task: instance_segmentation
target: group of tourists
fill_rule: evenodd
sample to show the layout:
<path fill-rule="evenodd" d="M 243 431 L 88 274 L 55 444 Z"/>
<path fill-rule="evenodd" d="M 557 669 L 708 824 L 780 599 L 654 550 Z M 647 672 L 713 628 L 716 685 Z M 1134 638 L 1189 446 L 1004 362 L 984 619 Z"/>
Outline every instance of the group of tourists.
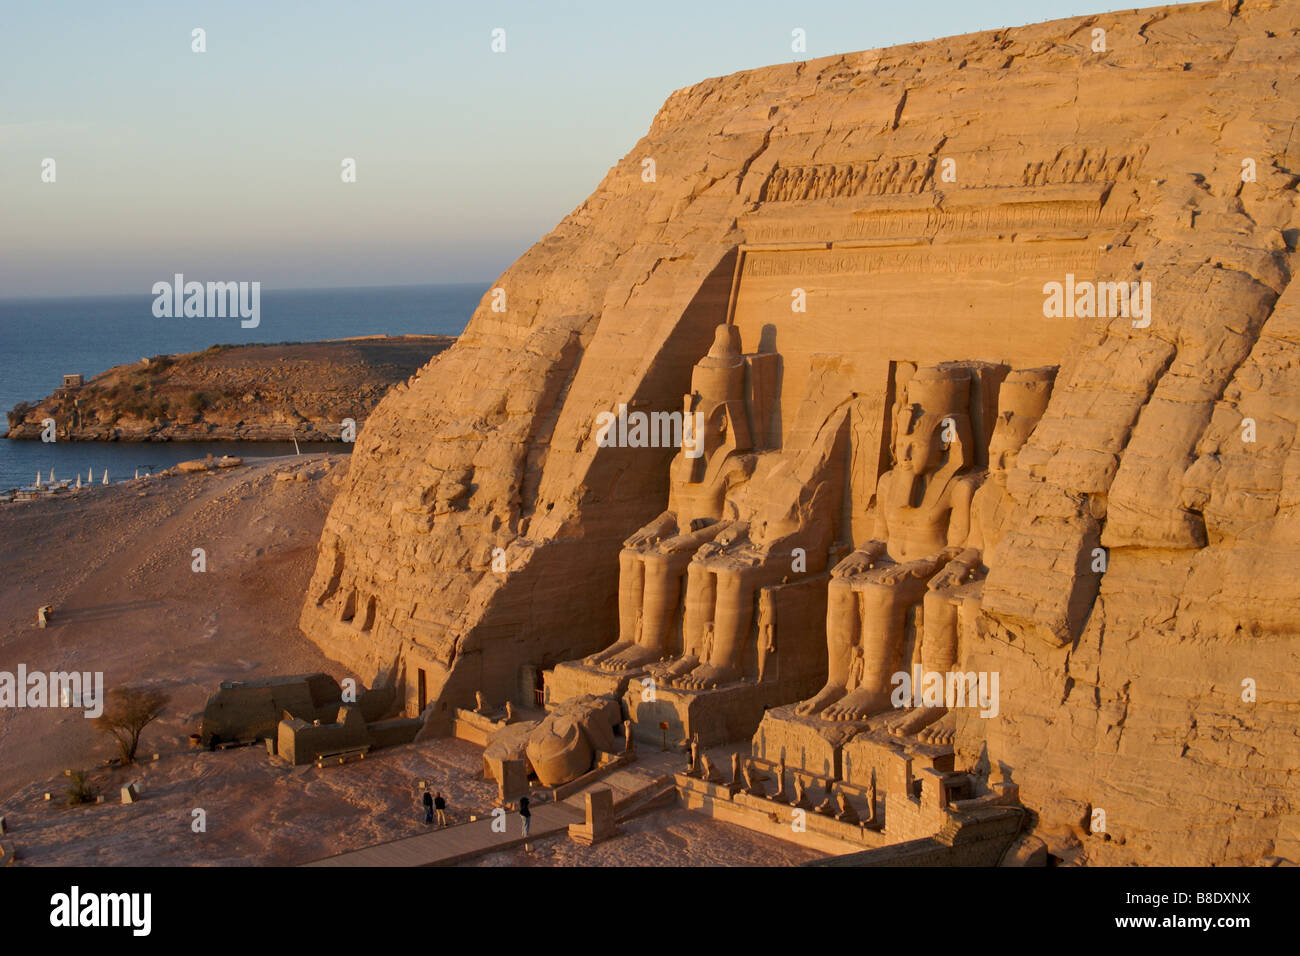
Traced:
<path fill-rule="evenodd" d="M 424 824 L 433 825 L 435 814 L 439 829 L 447 827 L 447 805 L 446 800 L 440 791 L 432 792 L 425 786 L 422 801 L 424 809 Z M 530 832 L 531 816 L 528 796 L 520 797 L 518 810 L 522 823 L 522 837 L 527 838 Z"/>

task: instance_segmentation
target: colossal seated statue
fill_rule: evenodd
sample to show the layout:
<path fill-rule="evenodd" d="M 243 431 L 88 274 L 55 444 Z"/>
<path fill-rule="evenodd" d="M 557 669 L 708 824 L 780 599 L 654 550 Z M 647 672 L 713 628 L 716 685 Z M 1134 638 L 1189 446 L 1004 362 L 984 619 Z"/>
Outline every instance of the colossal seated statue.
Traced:
<path fill-rule="evenodd" d="M 795 713 L 830 720 L 861 720 L 890 707 L 890 676 L 900 668 L 908 611 L 923 602 L 929 581 L 956 555 L 967 540 L 970 503 L 978 483 L 970 417 L 971 375 L 964 367 L 945 365 L 919 369 L 906 385 L 906 396 L 894 424 L 894 467 L 881 476 L 877 485 L 874 537 L 834 567 L 829 588 L 827 618 L 828 680 L 820 693 L 796 706 Z"/>
<path fill-rule="evenodd" d="M 969 619 L 978 609 L 988 567 L 987 562 L 1007 528 L 1008 515 L 1015 502 L 1007 490 L 1007 476 L 1014 467 L 1020 451 L 1044 414 L 1055 377 L 1055 367 L 1012 371 L 999 389 L 997 420 L 989 442 L 987 477 L 972 497 L 968 537 L 961 552 L 930 580 L 923 602 L 920 660 L 923 674 L 945 674 L 955 668 L 958 658 L 959 613 Z M 951 744 L 956 721 L 943 719 L 948 712 L 945 706 L 918 706 L 891 730 L 900 737 L 922 731 L 922 741 L 940 745 Z"/>
<path fill-rule="evenodd" d="M 683 575 L 697 550 L 730 527 L 725 502 L 730 491 L 747 480 L 754 469 L 753 436 L 745 399 L 746 367 L 738 329 L 732 325 L 719 325 L 710 351 L 693 369 L 690 395 L 684 397 L 683 444 L 670 466 L 670 495 L 668 509 L 625 541 L 620 557 L 619 604 L 619 638 L 613 645 L 584 659 L 585 664 L 613 671 L 636 670 L 673 652 Z"/>
<path fill-rule="evenodd" d="M 812 449 L 802 460 L 812 473 L 804 476 L 785 458 L 766 476 L 753 520 L 738 521 L 697 551 L 687 570 L 682 657 L 652 672 L 660 681 L 680 688 L 697 690 L 712 688 L 740 679 L 750 647 L 757 592 L 765 586 L 780 583 L 795 574 L 819 574 L 825 570 L 843 478 L 839 451 L 848 409 L 842 405 L 826 420 Z M 765 607 L 759 602 L 759 645 L 754 654 L 760 679 L 772 636 L 771 623 L 761 620 Z"/>

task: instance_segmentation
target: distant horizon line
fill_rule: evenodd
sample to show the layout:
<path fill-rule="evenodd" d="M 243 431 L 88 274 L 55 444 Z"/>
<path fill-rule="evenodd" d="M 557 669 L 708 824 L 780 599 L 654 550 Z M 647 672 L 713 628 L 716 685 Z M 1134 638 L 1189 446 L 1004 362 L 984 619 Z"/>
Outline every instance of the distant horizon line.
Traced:
<path fill-rule="evenodd" d="M 417 283 L 371 284 L 334 286 L 290 287 L 268 287 L 264 290 L 272 294 L 304 292 L 306 293 L 372 290 L 465 287 L 481 286 L 485 292 L 494 280 L 488 279 L 480 281 Z M 0 303 L 12 303 L 117 298 L 155 298 L 154 292 L 147 288 L 139 292 L 113 292 L 8 296 L 0 296 Z"/>

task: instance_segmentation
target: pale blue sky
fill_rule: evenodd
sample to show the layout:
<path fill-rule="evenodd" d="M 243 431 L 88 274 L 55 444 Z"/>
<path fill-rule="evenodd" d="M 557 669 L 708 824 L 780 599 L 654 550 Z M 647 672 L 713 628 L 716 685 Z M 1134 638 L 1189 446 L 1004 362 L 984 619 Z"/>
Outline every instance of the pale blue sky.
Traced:
<path fill-rule="evenodd" d="M 195 279 L 248 279 L 283 288 L 491 280 L 587 196 L 606 172 L 642 136 L 668 93 L 703 79 L 759 66 L 1124 7 L 1106 0 L 850 0 L 583 2 L 324 2 L 116 3 L 5 0 L 0 36 L 0 297 L 141 291 L 179 271 Z M 344 186 L 339 175 L 342 157 L 357 159 L 358 183 Z M 808 54 L 790 52 L 793 28 L 807 30 Z M 57 183 L 39 181 L 44 157 L 57 160 Z M 207 31 L 207 53 L 191 52 L 191 29 Z M 489 50 L 494 27 L 506 29 L 506 53 Z"/>

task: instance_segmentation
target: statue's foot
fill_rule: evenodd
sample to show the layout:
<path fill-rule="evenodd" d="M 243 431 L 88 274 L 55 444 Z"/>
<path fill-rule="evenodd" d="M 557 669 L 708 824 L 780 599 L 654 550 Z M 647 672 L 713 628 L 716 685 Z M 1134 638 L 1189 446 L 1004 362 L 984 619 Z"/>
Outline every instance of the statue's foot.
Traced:
<path fill-rule="evenodd" d="M 661 652 L 658 648 L 646 648 L 639 646 L 635 646 L 617 656 L 605 660 L 601 665 L 604 669 L 618 671 L 638 670 L 643 669 L 646 665 L 659 659 Z"/>
<path fill-rule="evenodd" d="M 890 694 L 866 690 L 861 688 L 848 694 L 827 708 L 822 713 L 822 717 L 827 720 L 848 721 L 863 720 L 890 707 Z"/>
<path fill-rule="evenodd" d="M 827 707 L 845 695 L 846 691 L 843 686 L 836 684 L 828 684 L 811 699 L 798 703 L 795 708 L 795 713 L 802 716 L 808 716 L 819 713 Z"/>
<path fill-rule="evenodd" d="M 918 707 L 904 712 L 902 718 L 890 727 L 890 731 L 894 736 L 905 737 L 915 735 L 941 718 L 947 713 L 946 708 L 938 707 Z"/>
<path fill-rule="evenodd" d="M 636 646 L 628 642 L 618 642 L 605 649 L 590 655 L 582 659 L 582 663 L 590 665 L 596 665 L 611 657 L 621 653 L 634 646 Z"/>
<path fill-rule="evenodd" d="M 678 678 L 694 669 L 698 664 L 698 659 L 693 655 L 688 655 L 650 668 L 651 673 L 659 683 L 671 684 Z"/>
<path fill-rule="evenodd" d="M 923 743 L 939 746 L 951 745 L 954 741 L 956 728 L 956 719 L 952 712 L 946 711 L 941 717 L 922 730 L 919 735 L 920 739 Z"/>
<path fill-rule="evenodd" d="M 650 678 L 657 684 L 667 683 L 668 663 L 661 661 L 657 662 L 647 665 L 645 669 Z"/>
<path fill-rule="evenodd" d="M 900 708 L 892 707 L 888 710 L 874 716 L 870 721 L 871 729 L 883 731 L 889 733 L 896 733 L 895 729 L 910 720 L 914 714 L 914 709 L 910 707 Z"/>
<path fill-rule="evenodd" d="M 727 666 L 721 666 L 705 663 L 698 666 L 688 674 L 677 679 L 674 685 L 687 689 L 711 689 L 738 680 L 741 675 L 737 669 Z"/>

